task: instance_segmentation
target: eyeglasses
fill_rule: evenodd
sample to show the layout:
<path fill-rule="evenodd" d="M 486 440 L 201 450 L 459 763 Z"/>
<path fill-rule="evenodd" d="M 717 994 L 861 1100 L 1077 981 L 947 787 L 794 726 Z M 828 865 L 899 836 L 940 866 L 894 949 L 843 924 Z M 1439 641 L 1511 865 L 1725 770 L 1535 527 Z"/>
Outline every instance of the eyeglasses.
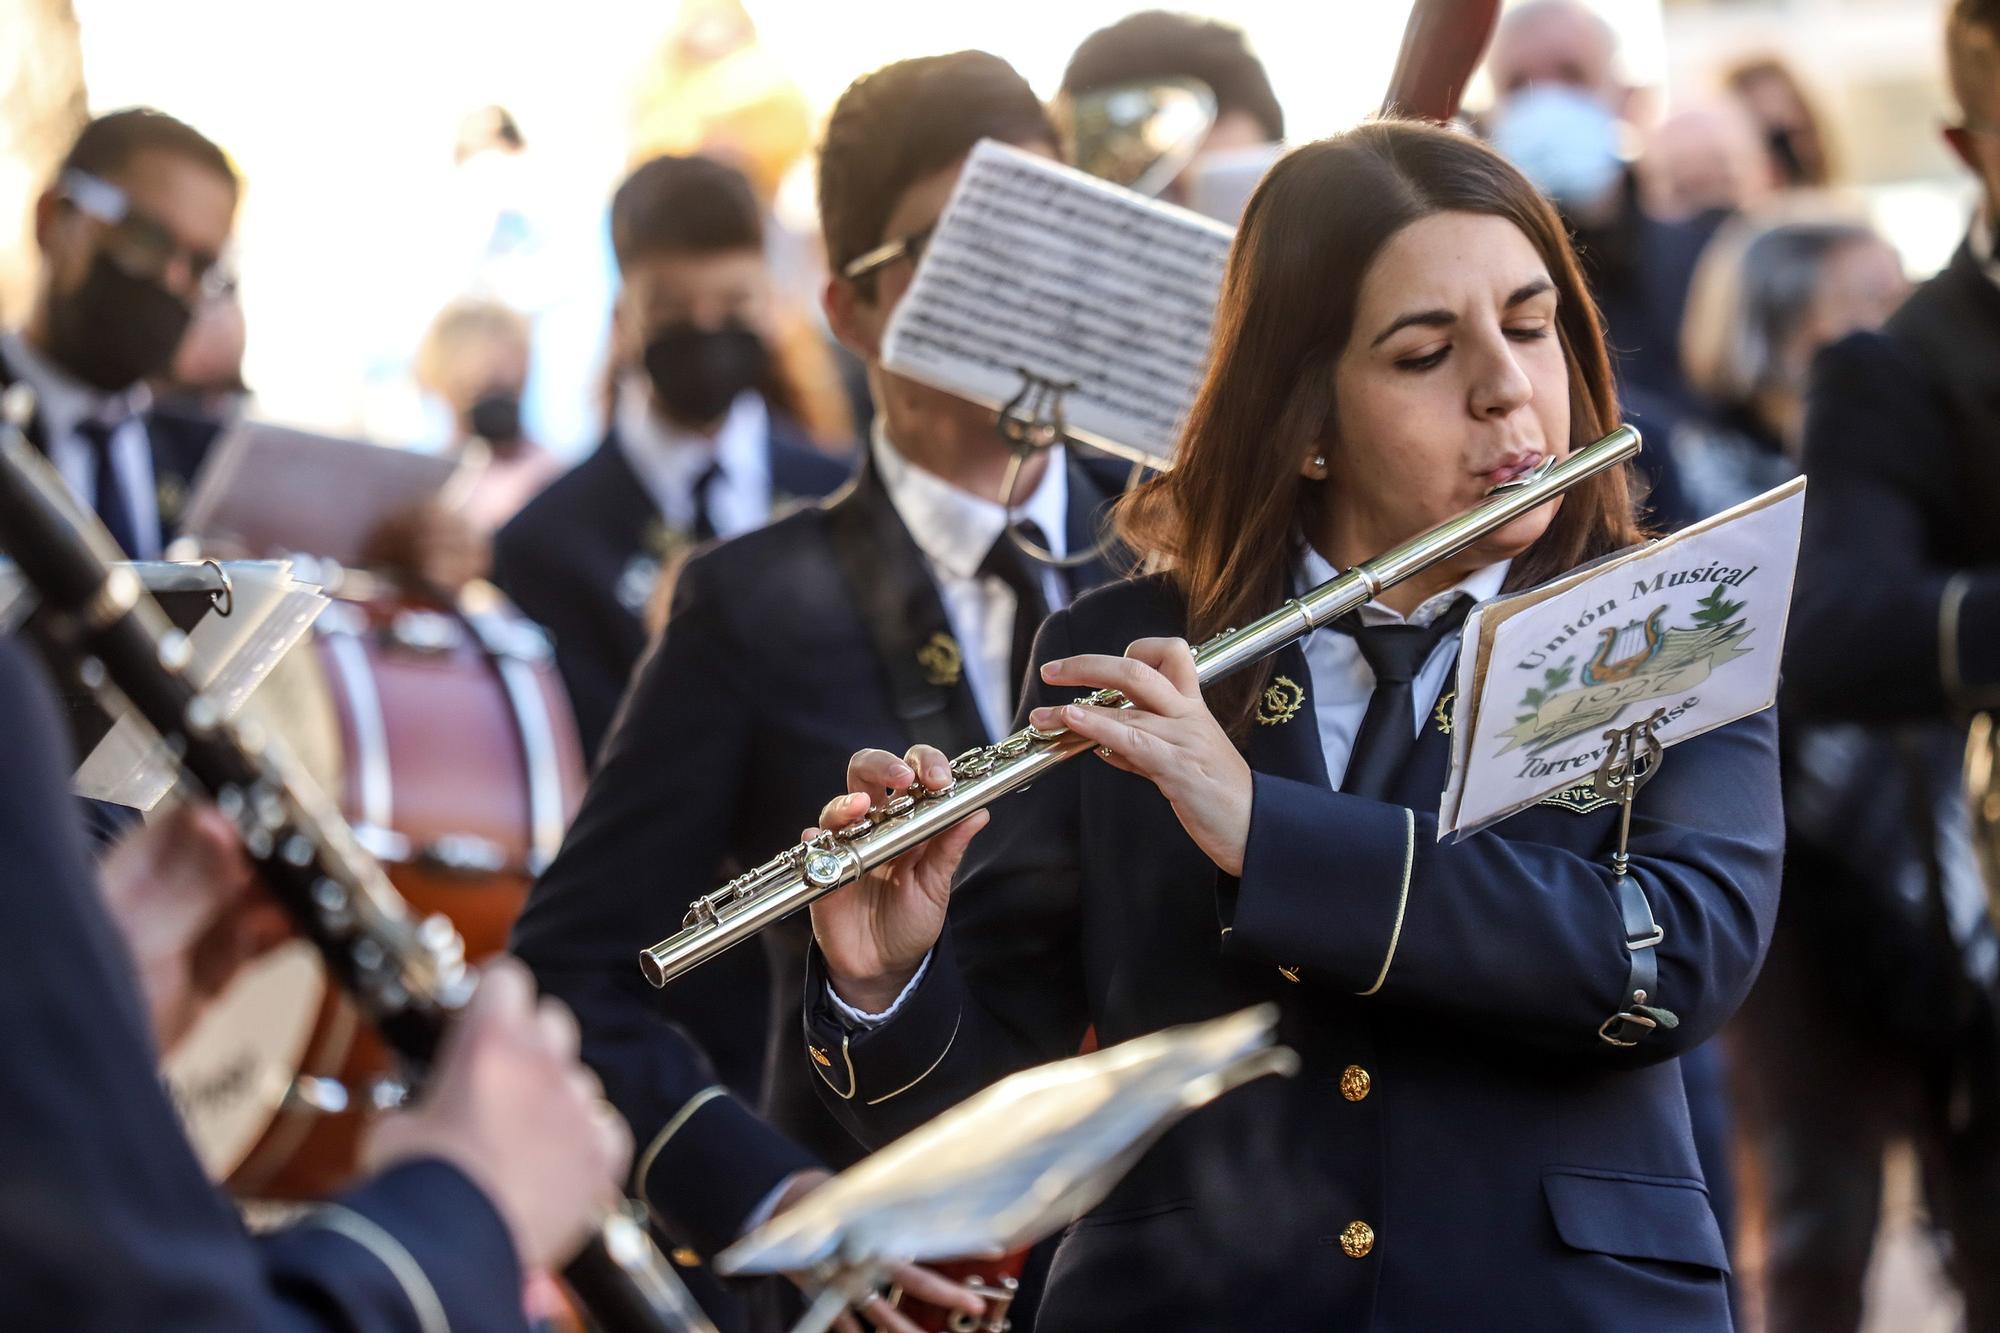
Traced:
<path fill-rule="evenodd" d="M 236 276 L 220 256 L 182 245 L 166 224 L 133 206 L 123 189 L 92 174 L 72 169 L 61 174 L 57 185 L 64 198 L 81 213 L 103 225 L 106 254 L 129 276 L 166 285 L 165 278 L 177 258 L 185 260 L 193 292 L 203 301 L 225 298 L 236 287 Z"/>
<path fill-rule="evenodd" d="M 918 231 L 870 250 L 850 261 L 842 270 L 842 276 L 850 281 L 858 281 L 871 276 L 901 258 L 907 257 L 913 267 L 918 264 L 935 228 L 933 224 Z"/>

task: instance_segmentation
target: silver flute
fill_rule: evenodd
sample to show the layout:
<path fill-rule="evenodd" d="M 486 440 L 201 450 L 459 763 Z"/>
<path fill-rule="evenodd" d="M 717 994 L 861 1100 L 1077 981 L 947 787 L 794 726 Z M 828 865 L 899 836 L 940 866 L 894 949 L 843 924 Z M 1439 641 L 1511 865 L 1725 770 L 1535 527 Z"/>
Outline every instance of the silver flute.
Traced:
<path fill-rule="evenodd" d="M 664 985 L 825 895 L 860 880 L 867 872 L 905 853 L 1091 746 L 1068 731 L 1026 727 L 991 745 L 977 747 L 951 761 L 951 784 L 935 791 L 917 785 L 844 829 L 820 832 L 691 904 L 679 931 L 640 954 L 642 974 L 656 987 Z M 1559 460 L 1545 459 L 1529 474 L 1494 487 L 1479 505 L 1314 588 L 1244 628 L 1225 630 L 1194 650 L 1198 679 L 1204 687 L 1289 645 L 1581 483 L 1633 458 L 1642 447 L 1639 431 L 1625 424 L 1596 442 Z M 1121 692 L 1102 689 L 1078 702 L 1097 707 L 1132 707 Z"/>

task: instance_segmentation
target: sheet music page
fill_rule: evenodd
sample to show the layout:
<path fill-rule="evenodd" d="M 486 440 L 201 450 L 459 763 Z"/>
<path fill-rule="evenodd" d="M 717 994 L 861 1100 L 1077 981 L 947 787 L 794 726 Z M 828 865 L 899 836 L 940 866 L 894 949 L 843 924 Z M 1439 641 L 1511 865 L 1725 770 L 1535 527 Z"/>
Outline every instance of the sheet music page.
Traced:
<path fill-rule="evenodd" d="M 882 359 L 889 369 L 989 407 L 1000 408 L 1022 391 L 1025 373 L 1048 383 L 1075 385 L 1063 397 L 1070 436 L 1156 465 L 1168 461 L 1206 366 L 1215 303 L 1234 230 L 1218 222 L 1139 195 L 994 140 L 977 144 L 887 331 Z"/>
<path fill-rule="evenodd" d="M 1773 704 L 1797 558 L 1806 482 L 1799 478 L 1678 533 L 1569 573 L 1537 588 L 1485 603 L 1468 622 L 1458 671 L 1451 773 L 1440 806 L 1438 837 L 1462 837 L 1547 798 L 1575 810 L 1601 804 L 1591 784 L 1606 748 L 1605 731 L 1642 721 L 1656 708 L 1665 713 L 1654 735 L 1668 748 Z"/>
<path fill-rule="evenodd" d="M 255 558 L 304 553 L 359 566 L 368 542 L 384 519 L 412 505 L 439 499 L 459 464 L 452 458 L 311 433 L 248 420 L 235 427 L 214 446 L 197 477 L 180 527 L 184 538 L 193 539 L 203 554 Z"/>

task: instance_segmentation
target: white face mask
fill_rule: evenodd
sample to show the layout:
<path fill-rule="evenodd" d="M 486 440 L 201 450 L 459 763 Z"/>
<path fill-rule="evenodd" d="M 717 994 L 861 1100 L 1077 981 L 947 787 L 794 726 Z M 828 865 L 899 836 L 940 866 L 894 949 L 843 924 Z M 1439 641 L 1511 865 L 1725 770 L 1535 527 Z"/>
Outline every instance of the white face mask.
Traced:
<path fill-rule="evenodd" d="M 1619 125 L 1612 111 L 1598 97 L 1559 85 L 1539 85 L 1510 96 L 1495 109 L 1488 138 L 1494 148 L 1511 161 L 1536 187 L 1562 207 L 1575 210 L 1596 203 L 1608 193 L 1624 168 L 1619 152 Z"/>

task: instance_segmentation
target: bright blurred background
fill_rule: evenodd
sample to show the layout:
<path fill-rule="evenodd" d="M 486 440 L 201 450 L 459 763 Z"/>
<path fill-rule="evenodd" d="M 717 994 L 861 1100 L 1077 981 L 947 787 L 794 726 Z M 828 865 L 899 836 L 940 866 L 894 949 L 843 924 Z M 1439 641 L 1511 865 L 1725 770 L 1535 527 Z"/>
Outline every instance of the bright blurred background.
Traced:
<path fill-rule="evenodd" d="M 1015 0 L 1003 8 L 912 0 L 696 0 L 638 5 L 620 0 L 354 0 L 333 10 L 249 0 L 0 0 L 0 27 L 77 45 L 89 112 L 146 102 L 188 120 L 227 147 L 247 180 L 239 231 L 239 266 L 250 337 L 245 369 L 261 417 L 422 447 L 443 441 L 448 416 L 416 390 L 410 365 L 427 322 L 448 299 L 471 291 L 497 296 L 535 318 L 535 368 L 526 412 L 534 435 L 568 456 L 593 443 L 613 272 L 604 233 L 605 201 L 625 167 L 651 151 L 728 146 L 751 163 L 781 220 L 779 267 L 803 295 L 814 282 L 809 147 L 832 100 L 856 74 L 908 55 L 979 46 L 1008 58 L 1043 93 L 1053 93 L 1070 52 L 1085 35 L 1138 7 L 1130 0 Z M 1749 54 L 1778 53 L 1805 75 L 1831 125 L 1846 183 L 1919 277 L 1939 267 L 1962 232 L 1970 194 L 1935 135 L 1946 108 L 1939 49 L 1941 0 L 1600 0 L 1599 9 L 1619 29 L 1627 79 L 1643 87 L 1651 120 L 1713 94 L 1719 71 Z M 1409 9 L 1408 0 L 1235 0 L 1184 6 L 1241 25 L 1269 69 L 1295 141 L 1332 132 L 1368 114 L 1380 99 Z M 14 126 L 0 172 L 0 241 L 7 241 L 49 170 Z M 504 106 L 520 129 L 524 151 L 453 158 L 464 120 L 484 105 Z M 0 58 L 0 97 L 62 78 L 62 60 L 15 42 Z M 26 230 L 4 255 L 0 302 L 18 311 Z"/>

